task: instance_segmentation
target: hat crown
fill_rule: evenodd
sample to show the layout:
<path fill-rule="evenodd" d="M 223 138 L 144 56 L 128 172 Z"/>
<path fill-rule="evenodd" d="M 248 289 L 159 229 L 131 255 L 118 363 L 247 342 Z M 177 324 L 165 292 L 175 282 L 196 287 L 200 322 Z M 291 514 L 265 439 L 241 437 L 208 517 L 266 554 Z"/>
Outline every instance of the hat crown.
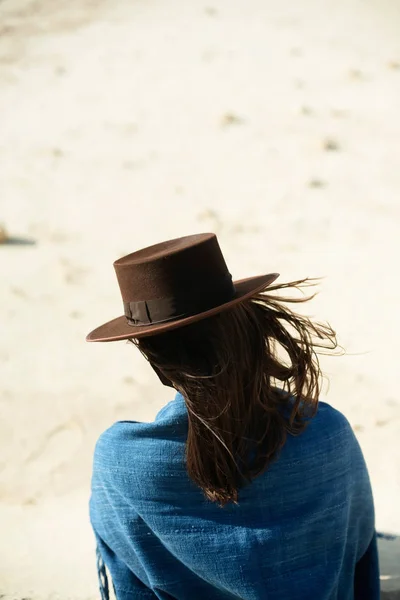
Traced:
<path fill-rule="evenodd" d="M 171 240 L 143 249 L 117 260 L 114 265 L 124 305 L 125 316 L 130 324 L 137 326 L 160 323 L 197 314 L 211 309 L 232 299 L 235 294 L 234 286 L 215 234 L 199 234 Z"/>
<path fill-rule="evenodd" d="M 229 272 L 215 234 L 211 233 L 205 233 L 178 238 L 157 244 L 140 250 L 123 257 L 114 262 L 115 269 L 123 302 L 142 301 L 178 296 L 182 294 L 186 296 L 191 292 L 195 293 L 206 286 L 209 288 L 228 276 Z"/>

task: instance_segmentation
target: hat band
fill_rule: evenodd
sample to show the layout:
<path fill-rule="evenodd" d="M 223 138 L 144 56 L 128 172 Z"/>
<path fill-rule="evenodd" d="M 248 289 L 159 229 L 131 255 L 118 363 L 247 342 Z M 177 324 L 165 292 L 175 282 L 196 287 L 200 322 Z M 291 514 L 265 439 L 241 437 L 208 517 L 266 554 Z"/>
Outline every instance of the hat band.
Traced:
<path fill-rule="evenodd" d="M 143 326 L 151 324 L 156 324 L 187 317 L 204 312 L 230 301 L 234 298 L 236 290 L 233 284 L 231 275 L 228 273 L 226 277 L 212 284 L 208 283 L 208 287 L 196 290 L 191 289 L 191 296 L 180 295 L 180 296 L 139 301 L 124 302 L 125 315 L 129 325 L 136 326 Z"/>

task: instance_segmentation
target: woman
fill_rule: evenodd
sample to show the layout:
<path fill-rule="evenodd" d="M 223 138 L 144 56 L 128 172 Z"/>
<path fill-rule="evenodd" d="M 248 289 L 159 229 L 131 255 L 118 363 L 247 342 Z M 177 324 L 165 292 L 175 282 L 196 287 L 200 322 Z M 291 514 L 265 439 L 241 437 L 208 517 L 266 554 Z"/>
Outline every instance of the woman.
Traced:
<path fill-rule="evenodd" d="M 368 600 L 379 599 L 379 580 L 373 502 L 368 474 L 359 445 L 346 418 L 326 403 L 318 402 L 321 375 L 316 351 L 336 348 L 335 332 L 327 325 L 316 324 L 290 310 L 286 303 L 300 300 L 278 298 L 275 291 L 310 285 L 308 280 L 272 285 L 279 275 L 271 274 L 233 282 L 214 234 L 201 234 L 161 243 L 126 256 L 114 263 L 126 314 L 89 333 L 88 341 L 132 340 L 157 373 L 162 383 L 176 389 L 176 398 L 161 410 L 153 423 L 117 422 L 99 438 L 95 451 L 90 512 L 97 543 L 102 598 L 109 598 L 105 564 L 111 576 L 117 599 L 177 599 Z"/>

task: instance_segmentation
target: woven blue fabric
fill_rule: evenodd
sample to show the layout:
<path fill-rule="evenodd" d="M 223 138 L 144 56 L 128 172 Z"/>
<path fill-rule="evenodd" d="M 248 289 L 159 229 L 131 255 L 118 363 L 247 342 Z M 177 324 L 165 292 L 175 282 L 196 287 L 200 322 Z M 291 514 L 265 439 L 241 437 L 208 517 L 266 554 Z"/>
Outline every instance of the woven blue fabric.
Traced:
<path fill-rule="evenodd" d="M 100 556 L 110 572 L 118 600 L 187 599 L 226 600 L 236 598 L 248 600 L 379 600 L 379 574 L 372 493 L 365 463 L 358 443 L 346 418 L 326 403 L 320 402 L 318 412 L 301 436 L 289 436 L 278 458 L 267 471 L 239 492 L 239 504 L 221 508 L 205 499 L 201 491 L 188 478 L 185 467 L 184 452 L 187 429 L 187 410 L 180 394 L 162 409 L 152 424 L 126 421 L 116 423 L 100 437 L 95 451 L 90 514 Z M 104 582 L 101 586 L 104 599 L 109 595 Z M 104 569 L 102 564 L 99 571 L 103 582 Z"/>

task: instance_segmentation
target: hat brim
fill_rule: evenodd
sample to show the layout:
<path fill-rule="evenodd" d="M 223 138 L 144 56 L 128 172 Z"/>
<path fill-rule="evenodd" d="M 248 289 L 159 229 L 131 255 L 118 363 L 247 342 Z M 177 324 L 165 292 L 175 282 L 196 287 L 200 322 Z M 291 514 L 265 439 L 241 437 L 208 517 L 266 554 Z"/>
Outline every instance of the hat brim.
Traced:
<path fill-rule="evenodd" d="M 86 341 L 91 342 L 106 342 L 117 341 L 132 338 L 139 338 L 163 333 L 208 318 L 231 308 L 240 302 L 249 298 L 255 294 L 260 292 L 274 282 L 280 275 L 276 273 L 265 275 L 257 276 L 244 279 L 234 282 L 236 292 L 234 298 L 230 301 L 204 312 L 180 319 L 166 322 L 143 326 L 130 325 L 125 316 L 121 316 L 106 323 L 95 329 L 87 335 Z"/>

